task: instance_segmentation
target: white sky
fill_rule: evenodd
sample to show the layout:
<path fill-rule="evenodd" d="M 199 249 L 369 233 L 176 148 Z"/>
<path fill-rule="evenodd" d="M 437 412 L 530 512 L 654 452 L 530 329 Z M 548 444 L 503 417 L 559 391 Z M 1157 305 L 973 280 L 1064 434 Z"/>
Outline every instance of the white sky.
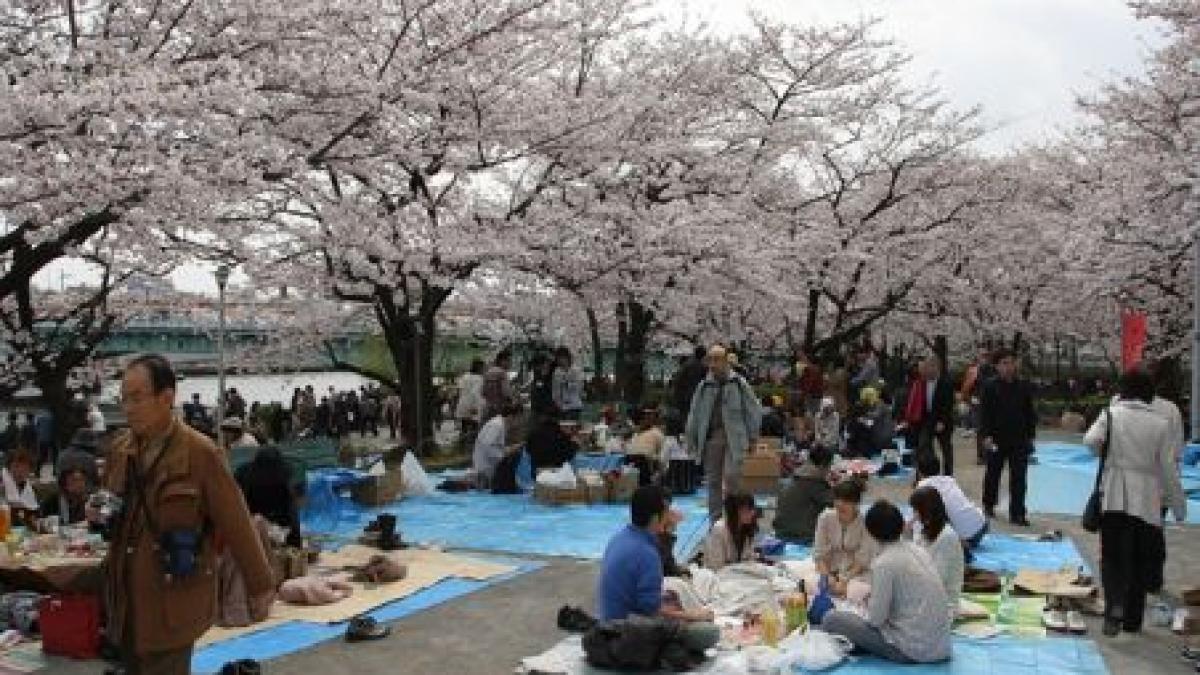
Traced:
<path fill-rule="evenodd" d="M 659 7 L 668 18 L 706 21 L 717 30 L 730 31 L 748 27 L 747 12 L 753 9 L 773 18 L 798 23 L 833 23 L 877 16 L 883 20 L 879 30 L 913 55 L 909 76 L 918 84 L 932 80 L 956 107 L 967 108 L 980 104 L 990 132 L 979 144 L 982 151 L 999 154 L 1027 143 L 1042 141 L 1078 121 L 1073 104 L 1077 95 L 1095 90 L 1101 82 L 1141 73 L 1147 51 L 1162 41 L 1159 26 L 1137 20 L 1122 0 L 658 0 Z M 215 294 L 217 289 L 209 267 L 185 266 L 171 275 L 178 288 Z M 76 263 L 62 262 L 42 272 L 40 284 L 52 287 L 81 282 L 89 277 Z M 240 277 L 235 273 L 232 283 L 237 286 Z"/>
<path fill-rule="evenodd" d="M 1093 91 L 1104 81 L 1141 73 L 1147 51 L 1162 41 L 1160 25 L 1137 20 L 1123 0 L 659 0 L 665 12 L 705 19 L 717 29 L 745 27 L 749 9 L 786 22 L 827 24 L 877 17 L 883 20 L 879 30 L 913 55 L 909 76 L 921 84 L 932 78 L 952 103 L 964 109 L 980 104 L 989 128 L 996 129 L 980 142 L 980 149 L 997 154 L 1026 142 L 1043 140 L 1075 120 L 1075 95 Z"/>

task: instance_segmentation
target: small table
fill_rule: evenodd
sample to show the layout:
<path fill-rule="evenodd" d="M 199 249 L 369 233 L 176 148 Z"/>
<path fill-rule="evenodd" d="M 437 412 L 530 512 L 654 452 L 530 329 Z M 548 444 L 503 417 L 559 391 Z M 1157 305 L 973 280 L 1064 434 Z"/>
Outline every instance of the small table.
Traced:
<path fill-rule="evenodd" d="M 80 557 L 52 556 L 35 554 L 20 558 L 10 558 L 0 561 L 0 583 L 6 587 L 43 593 L 68 592 L 94 592 L 99 590 L 101 579 L 100 569 L 103 558 L 99 556 Z"/>

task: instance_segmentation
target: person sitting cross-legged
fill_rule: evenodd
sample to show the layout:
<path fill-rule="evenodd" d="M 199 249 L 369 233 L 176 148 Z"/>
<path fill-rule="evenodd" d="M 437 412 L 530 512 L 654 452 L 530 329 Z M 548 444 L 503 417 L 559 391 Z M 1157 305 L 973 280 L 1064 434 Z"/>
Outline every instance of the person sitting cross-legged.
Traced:
<path fill-rule="evenodd" d="M 868 601 L 866 619 L 853 611 L 833 610 L 823 618 L 821 629 L 829 633 L 844 636 L 852 642 L 857 650 L 871 653 L 888 660 L 904 663 L 932 663 L 950 659 L 952 620 L 947 610 L 949 598 L 928 554 L 915 543 L 900 540 L 904 529 L 904 519 L 899 509 L 885 500 L 879 500 L 866 512 L 865 523 L 867 531 L 882 547 L 871 567 L 871 593 Z"/>
<path fill-rule="evenodd" d="M 602 561 L 597 587 L 598 618 L 602 621 L 622 620 L 634 615 L 671 619 L 681 621 L 682 639 L 686 647 L 693 652 L 702 652 L 716 644 L 720 638 L 720 630 L 713 622 L 712 610 L 684 610 L 672 604 L 663 604 L 663 567 L 658 548 L 658 537 L 669 524 L 672 517 L 669 499 L 661 487 L 652 485 L 638 488 L 632 497 L 631 510 L 632 522 L 612 537 L 607 546 Z"/>

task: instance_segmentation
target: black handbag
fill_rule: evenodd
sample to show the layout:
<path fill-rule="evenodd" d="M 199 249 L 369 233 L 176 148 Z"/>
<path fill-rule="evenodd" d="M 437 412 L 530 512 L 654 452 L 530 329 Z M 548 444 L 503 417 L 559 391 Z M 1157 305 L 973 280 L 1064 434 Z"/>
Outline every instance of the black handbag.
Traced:
<path fill-rule="evenodd" d="M 1104 439 L 1101 449 L 1099 465 L 1093 490 L 1088 501 L 1081 518 L 1081 526 L 1084 530 L 1094 533 L 1099 531 L 1101 523 L 1103 494 L 1101 483 L 1105 465 L 1110 445 L 1112 426 L 1112 418 L 1110 409 L 1106 408 L 1104 412 L 1106 419 L 1106 430 Z"/>

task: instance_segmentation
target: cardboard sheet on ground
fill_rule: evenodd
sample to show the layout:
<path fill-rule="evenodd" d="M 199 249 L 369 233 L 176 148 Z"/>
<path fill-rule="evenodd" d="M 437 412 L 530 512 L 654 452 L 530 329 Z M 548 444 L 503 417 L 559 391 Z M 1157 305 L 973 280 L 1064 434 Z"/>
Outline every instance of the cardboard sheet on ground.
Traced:
<path fill-rule="evenodd" d="M 1021 673 L 1025 675 L 1106 675 L 1108 671 L 1095 644 L 1087 639 L 1063 638 L 1028 638 L 1001 636 L 984 640 L 953 637 L 953 658 L 946 663 L 933 664 L 898 665 L 874 657 L 854 656 L 830 672 L 869 675 L 902 672 L 906 675 L 998 675 L 1004 673 Z M 586 664 L 579 636 L 571 636 L 541 655 L 523 660 L 516 673 L 542 673 L 546 675 L 600 675 L 611 672 L 593 668 Z M 711 660 L 696 673 L 725 673 Z"/>
<path fill-rule="evenodd" d="M 354 540 L 368 522 L 382 511 L 398 515 L 398 528 L 406 541 L 438 545 L 444 548 L 457 548 L 510 553 L 600 559 L 611 535 L 629 523 L 629 504 L 602 504 L 570 506 L 549 506 L 536 503 L 530 495 L 495 495 L 487 493 L 438 493 L 428 496 L 411 498 L 385 507 L 371 508 L 343 503 L 336 526 L 329 534 L 346 541 Z M 674 506 L 684 513 L 685 519 L 679 528 L 676 555 L 683 560 L 707 532 L 708 522 L 704 497 L 700 495 L 675 497 Z"/>
<path fill-rule="evenodd" d="M 292 605 L 278 601 L 273 605 L 270 618 L 261 623 L 239 628 L 212 628 L 197 643 L 202 646 L 294 621 L 328 624 L 340 623 L 352 617 L 433 586 L 450 577 L 478 581 L 486 580 L 513 572 L 517 568 L 512 565 L 493 563 L 437 551 L 412 549 L 395 553 L 409 565 L 406 579 L 387 584 L 373 584 L 353 583 L 355 590 L 351 596 L 339 602 L 320 606 L 306 606 Z M 345 566 L 362 565 L 379 550 L 351 544 L 335 552 L 324 553 L 320 562 L 321 567 L 336 569 Z"/>
<path fill-rule="evenodd" d="M 327 624 L 298 621 L 290 621 L 199 648 L 193 657 L 192 670 L 199 675 L 218 672 L 223 664 L 230 661 L 247 658 L 263 661 L 304 650 L 325 641 L 341 637 L 346 627 L 342 624 Z M 507 562 L 517 566 L 516 571 L 483 581 L 448 578 L 431 587 L 372 610 L 368 615 L 382 622 L 391 622 L 540 568 L 542 563 L 512 560 Z"/>
<path fill-rule="evenodd" d="M 1053 571 L 1024 569 L 1019 571 L 1013 582 L 1016 589 L 1035 595 L 1048 595 L 1071 598 L 1088 598 L 1097 591 L 1094 585 L 1078 585 L 1074 583 L 1078 576 L 1075 572 Z"/>

